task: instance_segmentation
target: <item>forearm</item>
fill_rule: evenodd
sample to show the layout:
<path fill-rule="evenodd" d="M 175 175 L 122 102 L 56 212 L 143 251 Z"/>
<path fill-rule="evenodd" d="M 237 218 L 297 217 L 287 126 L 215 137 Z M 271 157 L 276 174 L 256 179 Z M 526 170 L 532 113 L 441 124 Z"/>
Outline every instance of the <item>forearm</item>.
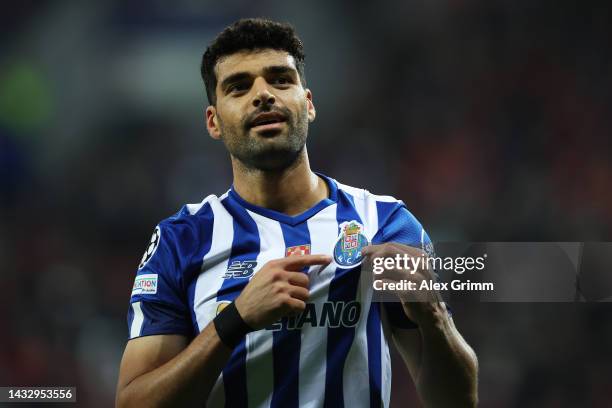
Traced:
<path fill-rule="evenodd" d="M 157 368 L 136 378 L 126 385 L 119 391 L 117 399 L 117 407 L 148 406 L 154 407 L 173 406 L 199 406 L 203 405 L 223 368 L 226 364 L 232 352 L 227 346 L 222 343 L 212 322 L 182 351 L 173 358 Z"/>
<path fill-rule="evenodd" d="M 462 337 L 455 327 L 451 319 L 443 312 L 437 316 L 428 324 L 422 324 L 419 328 L 422 339 L 422 351 L 418 374 L 415 382 L 420 395 L 426 407 L 473 407 L 477 405 L 477 361 L 475 353 Z"/>

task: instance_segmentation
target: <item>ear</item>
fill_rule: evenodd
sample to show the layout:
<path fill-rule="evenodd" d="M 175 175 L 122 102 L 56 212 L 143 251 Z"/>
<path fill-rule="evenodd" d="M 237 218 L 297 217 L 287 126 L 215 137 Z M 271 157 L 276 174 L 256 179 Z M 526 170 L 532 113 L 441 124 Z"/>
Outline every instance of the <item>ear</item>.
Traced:
<path fill-rule="evenodd" d="M 219 126 L 217 114 L 215 106 L 209 105 L 206 109 L 205 113 L 206 117 L 206 125 L 210 136 L 214 139 L 219 140 L 221 137 L 221 131 Z"/>
<path fill-rule="evenodd" d="M 305 94 L 307 101 L 307 106 L 308 118 L 309 122 L 313 122 L 316 116 L 316 112 L 312 99 L 312 93 L 309 89 L 305 89 Z"/>

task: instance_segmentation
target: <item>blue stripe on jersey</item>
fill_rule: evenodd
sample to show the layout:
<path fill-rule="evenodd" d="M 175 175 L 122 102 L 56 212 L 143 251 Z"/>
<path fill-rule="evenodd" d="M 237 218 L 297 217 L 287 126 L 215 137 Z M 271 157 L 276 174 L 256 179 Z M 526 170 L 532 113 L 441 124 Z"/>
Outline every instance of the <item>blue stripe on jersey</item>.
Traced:
<path fill-rule="evenodd" d="M 421 238 L 422 226 L 418 221 L 406 208 L 401 202 L 377 202 L 377 210 L 380 228 L 377 237 L 383 242 L 396 242 L 418 248 L 421 248 Z"/>
<path fill-rule="evenodd" d="M 343 381 L 343 371 L 346 358 L 354 339 L 355 333 L 354 327 L 340 327 L 328 327 L 327 352 L 327 363 L 324 406 L 331 408 L 344 407 Z M 348 302 L 355 300 L 361 271 L 361 265 L 351 269 L 336 268 L 335 275 L 330 283 L 328 300 L 335 302 Z M 340 232 L 340 223 L 355 220 L 364 225 L 354 207 L 352 197 L 339 189 L 338 194 L 337 212 L 338 236 Z"/>
<path fill-rule="evenodd" d="M 274 379 L 274 388 L 271 403 L 271 408 L 280 407 L 298 407 L 299 403 L 299 364 L 301 341 L 301 329 L 288 330 L 287 325 L 287 318 L 285 318 L 281 330 L 273 332 L 273 357 Z M 311 244 L 310 235 L 307 223 L 305 222 L 292 227 L 280 223 L 286 248 L 301 245 Z M 305 273 L 309 268 L 305 268 Z"/>
<path fill-rule="evenodd" d="M 371 302 L 367 323 L 367 338 L 368 360 L 369 381 L 370 389 L 370 407 L 379 407 L 383 405 L 381 394 L 381 337 L 380 303 L 376 302 Z"/>
<path fill-rule="evenodd" d="M 128 323 L 128 329 L 131 329 L 134 318 L 134 313 L 132 304 L 130 302 L 130 304 L 128 308 L 128 313 L 127 317 Z M 130 335 L 129 331 L 128 334 Z M 140 333 L 139 334 L 140 336 Z"/>
<path fill-rule="evenodd" d="M 377 212 L 377 216 L 379 225 L 379 230 L 375 237 L 372 241 L 373 244 L 378 244 L 383 242 L 384 236 L 384 227 L 392 213 L 402 206 L 400 202 L 390 202 L 376 201 Z"/>
<path fill-rule="evenodd" d="M 193 329 L 186 321 L 183 311 L 171 305 L 154 301 L 140 301 L 140 306 L 143 317 L 143 322 L 138 336 L 144 336 L 162 334 L 181 334 L 187 336 L 193 335 Z M 130 307 L 129 315 L 130 317 L 130 328 L 134 317 L 132 307 Z"/>
<path fill-rule="evenodd" d="M 203 328 L 199 327 L 194 307 L 195 295 L 195 290 L 197 283 L 197 277 L 201 272 L 201 268 L 203 260 L 210 250 L 212 245 L 212 239 L 214 220 L 214 214 L 210 204 L 206 203 L 195 215 L 197 217 L 199 225 L 198 245 L 198 249 L 192 260 L 193 264 L 190 264 L 185 277 L 185 282 L 190 282 L 187 289 L 188 303 L 190 307 L 194 330 L 194 336 L 198 334 Z"/>
<path fill-rule="evenodd" d="M 234 234 L 232 244 L 232 248 L 228 264 L 229 265 L 236 261 L 249 261 L 256 260 L 260 250 L 260 239 L 256 222 L 249 215 L 245 209 L 236 203 L 229 196 L 221 202 L 233 218 Z M 234 350 L 227 364 L 223 370 L 223 377 L 226 407 L 246 407 L 248 403 L 246 376 L 246 353 L 245 340 L 242 340 Z M 249 281 L 247 278 L 226 278 L 217 294 L 217 301 L 234 301 Z"/>
<path fill-rule="evenodd" d="M 402 244 L 420 248 L 420 236 L 422 227 L 401 202 L 377 202 L 377 209 L 379 224 L 379 231 L 373 239 L 373 244 L 381 244 L 387 242 L 397 242 Z M 402 306 L 399 302 L 385 302 L 384 307 L 389 322 L 392 326 L 404 329 L 414 329 L 419 327 L 406 316 Z"/>

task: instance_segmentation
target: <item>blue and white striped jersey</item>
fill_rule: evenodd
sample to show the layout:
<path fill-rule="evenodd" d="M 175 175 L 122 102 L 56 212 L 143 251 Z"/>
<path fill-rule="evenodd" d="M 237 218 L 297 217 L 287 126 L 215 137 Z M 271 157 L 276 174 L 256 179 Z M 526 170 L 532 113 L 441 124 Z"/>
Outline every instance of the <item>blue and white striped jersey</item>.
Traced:
<path fill-rule="evenodd" d="M 207 406 L 252 407 L 339 407 L 389 406 L 391 374 L 388 340 L 387 320 L 381 318 L 383 307 L 391 324 L 405 328 L 417 327 L 404 316 L 400 305 L 371 302 L 373 287 L 360 284 L 361 248 L 368 243 L 399 242 L 424 249 L 432 243 L 419 223 L 399 200 L 386 196 L 376 196 L 365 190 L 347 186 L 322 175 L 329 185 L 330 195 L 305 213 L 293 217 L 248 203 L 232 189 L 220 197 L 208 196 L 199 204 L 187 204 L 175 215 L 161 222 L 156 229 L 138 270 L 132 294 L 128 316 L 130 338 L 160 334 L 181 334 L 193 337 L 208 325 L 225 304 L 234 300 L 249 281 L 266 262 L 294 254 L 333 254 L 333 262 L 323 269 L 319 266 L 310 267 L 310 297 L 304 312 L 298 316 L 283 319 L 265 329 L 250 333 L 236 348 L 213 388 Z"/>

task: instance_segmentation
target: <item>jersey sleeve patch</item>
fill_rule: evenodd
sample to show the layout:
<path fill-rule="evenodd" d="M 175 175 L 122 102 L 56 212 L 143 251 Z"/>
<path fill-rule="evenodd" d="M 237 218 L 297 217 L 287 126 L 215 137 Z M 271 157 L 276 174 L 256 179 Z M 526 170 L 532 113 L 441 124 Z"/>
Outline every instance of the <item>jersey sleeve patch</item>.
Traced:
<path fill-rule="evenodd" d="M 128 313 L 129 338 L 133 338 L 142 336 L 158 334 L 193 334 L 193 324 L 184 284 L 181 278 L 191 258 L 192 249 L 191 245 L 193 241 L 189 224 L 178 222 L 162 222 L 155 229 L 150 239 L 146 250 L 138 267 L 132 288 Z"/>
<path fill-rule="evenodd" d="M 158 278 L 158 274 L 143 274 L 137 276 L 134 283 L 131 295 L 153 294 L 157 294 Z"/>
<path fill-rule="evenodd" d="M 159 245 L 161 238 L 161 230 L 159 226 L 157 226 L 154 231 L 150 239 L 150 241 L 145 252 L 142 257 L 141 261 L 138 268 L 139 270 L 143 268 L 154 255 Z"/>

